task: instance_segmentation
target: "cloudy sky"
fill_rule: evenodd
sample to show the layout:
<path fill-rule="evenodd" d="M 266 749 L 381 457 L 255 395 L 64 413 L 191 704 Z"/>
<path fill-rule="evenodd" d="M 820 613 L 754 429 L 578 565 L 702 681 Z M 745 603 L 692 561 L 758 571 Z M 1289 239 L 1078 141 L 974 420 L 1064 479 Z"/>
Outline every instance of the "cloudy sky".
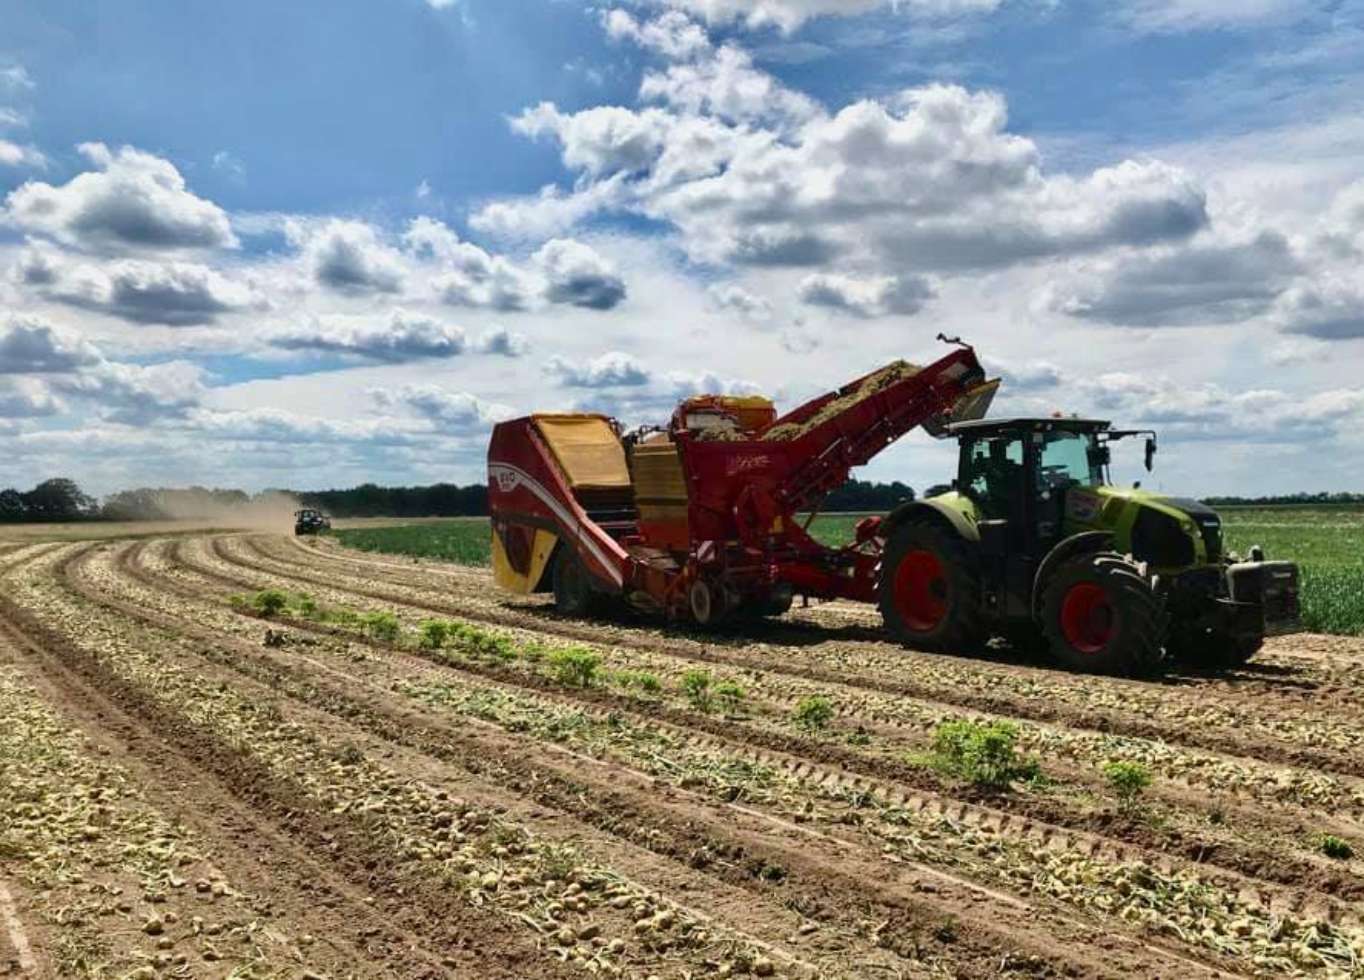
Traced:
<path fill-rule="evenodd" d="M 258 0 L 0 0 L 0 486 L 68 474 L 98 494 L 141 483 L 300 488 L 481 479 L 488 428 L 498 419 L 538 409 L 606 409 L 629 423 L 664 420 L 677 397 L 700 391 L 767 392 L 787 407 L 892 359 L 938 356 L 937 332 L 963 335 L 1006 381 L 996 412 L 1085 412 L 1162 430 L 1155 485 L 1191 493 L 1364 489 L 1364 0 L 619 0 L 334 0 L 280 4 Z M 862 474 L 924 486 L 949 475 L 950 447 L 911 436 Z"/>

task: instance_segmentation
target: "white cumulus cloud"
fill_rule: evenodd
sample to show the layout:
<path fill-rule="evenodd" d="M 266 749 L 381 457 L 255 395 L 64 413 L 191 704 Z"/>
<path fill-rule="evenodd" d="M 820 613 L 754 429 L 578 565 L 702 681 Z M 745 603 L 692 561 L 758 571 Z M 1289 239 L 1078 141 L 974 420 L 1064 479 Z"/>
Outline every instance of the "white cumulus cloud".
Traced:
<path fill-rule="evenodd" d="M 94 251 L 144 249 L 231 248 L 238 244 L 225 212 L 215 204 L 191 193 L 178 169 L 167 160 L 127 146 L 112 151 L 102 143 L 86 143 L 78 148 L 95 169 L 80 174 L 60 186 L 31 180 L 8 194 L 4 217 L 17 227 Z"/>
<path fill-rule="evenodd" d="M 936 289 L 927 278 L 918 276 L 889 276 L 866 278 L 858 278 L 841 275 L 816 273 L 803 277 L 798 289 L 800 299 L 808 305 L 830 308 L 865 318 L 895 315 L 914 315 L 936 296 Z"/>
<path fill-rule="evenodd" d="M 634 356 L 618 351 L 610 351 L 584 363 L 574 363 L 560 357 L 552 357 L 546 364 L 546 372 L 558 378 L 562 384 L 571 387 L 594 388 L 642 386 L 649 383 L 652 375 Z"/>
<path fill-rule="evenodd" d="M 270 337 L 270 344 L 284 349 L 343 354 L 394 363 L 423 359 L 453 357 L 466 350 L 466 335 L 460 327 L 401 309 L 394 309 L 386 320 L 378 323 L 366 320 L 357 323 L 353 318 L 314 318 L 306 324 L 282 331 Z"/>
<path fill-rule="evenodd" d="M 28 145 L 22 145 L 6 140 L 0 139 L 0 166 L 15 167 L 25 167 L 41 169 L 47 167 L 47 157 L 35 147 Z M 17 119 L 17 116 L 7 116 L 5 110 L 0 110 L 0 123 L 4 123 L 9 118 Z"/>

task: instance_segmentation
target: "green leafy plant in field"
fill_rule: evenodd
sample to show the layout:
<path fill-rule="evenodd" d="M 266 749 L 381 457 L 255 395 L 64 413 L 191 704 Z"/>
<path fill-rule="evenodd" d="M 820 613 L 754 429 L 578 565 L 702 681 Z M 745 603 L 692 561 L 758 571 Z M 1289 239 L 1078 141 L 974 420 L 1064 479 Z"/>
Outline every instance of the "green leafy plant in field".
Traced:
<path fill-rule="evenodd" d="M 397 641 L 401 633 L 401 627 L 397 618 L 393 613 L 385 611 L 376 611 L 362 614 L 360 618 L 361 625 L 367 635 L 378 642 L 393 643 Z"/>
<path fill-rule="evenodd" d="M 725 680 L 717 684 L 714 689 L 715 699 L 719 704 L 723 713 L 728 716 L 733 716 L 738 714 L 746 694 L 743 688 L 732 680 Z"/>
<path fill-rule="evenodd" d="M 355 610 L 343 607 L 324 609 L 320 615 L 322 621 L 344 628 L 361 628 L 363 618 L 362 614 Z"/>
<path fill-rule="evenodd" d="M 1107 762 L 1101 767 L 1107 783 L 1117 800 L 1120 811 L 1129 815 L 1138 811 L 1142 794 L 1151 784 L 1152 778 L 1148 767 L 1137 762 L 1119 760 Z"/>
<path fill-rule="evenodd" d="M 507 637 L 475 625 L 465 623 L 453 622 L 447 624 L 450 638 L 455 646 L 463 652 L 474 656 L 485 657 L 504 662 L 516 658 L 516 650 L 512 641 Z"/>
<path fill-rule="evenodd" d="M 712 708 L 712 693 L 711 689 L 712 679 L 708 671 L 696 669 L 687 671 L 681 679 L 681 688 L 689 703 L 697 710 L 708 713 Z"/>
<path fill-rule="evenodd" d="M 321 614 L 321 608 L 313 597 L 306 594 L 297 597 L 294 607 L 296 614 L 301 617 L 310 620 L 319 618 Z"/>
<path fill-rule="evenodd" d="M 275 616 L 285 610 L 289 603 L 289 596 L 284 592 L 277 589 L 267 589 L 256 592 L 251 599 L 251 606 L 260 616 L 268 618 Z"/>
<path fill-rule="evenodd" d="M 999 790 L 1007 789 L 1014 781 L 1030 779 L 1038 774 L 1037 761 L 1021 757 L 1017 752 L 1016 745 L 1018 733 L 1016 726 L 1005 722 L 982 723 L 964 720 L 942 722 L 935 728 L 932 746 L 932 759 L 936 769 L 986 789 Z"/>
<path fill-rule="evenodd" d="M 616 674 L 615 680 L 618 685 L 625 688 L 638 690 L 647 696 L 654 697 L 661 693 L 662 684 L 657 675 L 647 672 L 633 672 L 627 671 Z"/>
<path fill-rule="evenodd" d="M 1354 856 L 1354 851 L 1352 845 L 1344 839 L 1335 835 L 1323 833 L 1317 837 L 1316 846 L 1321 853 L 1328 857 L 1339 860 L 1347 860 Z"/>
<path fill-rule="evenodd" d="M 831 700 L 823 695 L 815 695 L 806 698 L 799 702 L 793 713 L 793 720 L 797 726 L 807 731 L 819 731 L 827 728 L 834 716 L 834 710 Z"/>
<path fill-rule="evenodd" d="M 450 628 L 448 623 L 442 620 L 428 619 L 419 624 L 418 645 L 421 649 L 436 650 L 444 646 L 450 634 Z"/>
<path fill-rule="evenodd" d="M 601 661 L 598 655 L 587 649 L 580 647 L 568 647 L 553 651 L 550 655 L 549 662 L 554 669 L 560 682 L 567 685 L 585 688 L 594 685 Z"/>

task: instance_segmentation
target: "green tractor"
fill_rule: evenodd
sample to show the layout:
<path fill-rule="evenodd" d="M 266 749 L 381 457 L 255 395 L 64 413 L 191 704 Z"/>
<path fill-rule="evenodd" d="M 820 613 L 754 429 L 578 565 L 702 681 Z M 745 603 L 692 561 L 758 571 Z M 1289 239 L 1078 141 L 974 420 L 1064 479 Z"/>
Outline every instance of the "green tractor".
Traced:
<path fill-rule="evenodd" d="M 904 505 L 886 517 L 878 532 L 885 540 L 879 603 L 887 626 L 907 647 L 957 653 L 1000 635 L 1023 647 L 1046 645 L 1066 666 L 1091 673 L 1146 675 L 1171 660 L 1203 668 L 1244 664 L 1259 650 L 1266 636 L 1299 631 L 1298 567 L 1290 561 L 1267 561 L 1258 547 L 1243 559 L 1225 552 L 1219 515 L 1197 501 L 1112 485 L 1109 478 L 1110 442 L 1145 435 L 1145 467 L 1150 471 L 1157 446 L 1154 432 L 1112 430 L 1110 422 L 1075 418 L 1021 419 L 968 421 L 949 427 L 960 446 L 959 473 L 949 492 Z"/>

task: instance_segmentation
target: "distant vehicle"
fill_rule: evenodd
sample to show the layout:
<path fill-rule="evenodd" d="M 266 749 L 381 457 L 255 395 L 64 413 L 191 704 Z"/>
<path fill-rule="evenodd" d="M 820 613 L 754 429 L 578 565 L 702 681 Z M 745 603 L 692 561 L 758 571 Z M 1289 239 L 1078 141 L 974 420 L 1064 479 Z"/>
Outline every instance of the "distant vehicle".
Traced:
<path fill-rule="evenodd" d="M 310 534 L 314 535 L 331 529 L 331 522 L 329 517 L 320 511 L 312 508 L 306 508 L 295 511 L 295 534 L 299 536 Z"/>

